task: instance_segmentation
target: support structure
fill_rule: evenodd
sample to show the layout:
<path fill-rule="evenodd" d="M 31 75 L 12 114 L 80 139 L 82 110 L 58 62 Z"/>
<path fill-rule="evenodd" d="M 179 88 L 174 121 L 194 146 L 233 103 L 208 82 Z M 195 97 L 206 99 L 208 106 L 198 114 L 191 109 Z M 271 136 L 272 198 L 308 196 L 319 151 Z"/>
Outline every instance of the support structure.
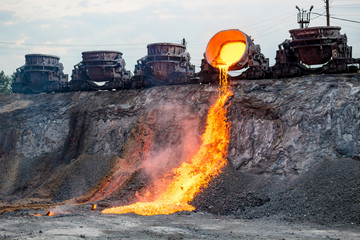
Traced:
<path fill-rule="evenodd" d="M 296 8 L 299 12 L 297 18 L 297 20 L 300 26 L 300 28 L 307 28 L 310 22 L 310 14 L 313 8 L 313 6 L 310 7 L 309 12 L 305 11 L 307 10 L 300 9 L 297 5 Z"/>

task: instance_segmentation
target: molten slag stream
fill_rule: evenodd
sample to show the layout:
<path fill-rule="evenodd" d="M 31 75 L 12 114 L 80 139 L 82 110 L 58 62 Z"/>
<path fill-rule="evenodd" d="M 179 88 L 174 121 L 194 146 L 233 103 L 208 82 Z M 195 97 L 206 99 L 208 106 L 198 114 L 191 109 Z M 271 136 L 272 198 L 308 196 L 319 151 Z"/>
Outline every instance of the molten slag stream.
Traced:
<path fill-rule="evenodd" d="M 216 65 L 220 70 L 220 92 L 218 100 L 210 107 L 207 119 L 207 125 L 204 133 L 201 138 L 202 144 L 196 154 L 189 160 L 182 163 L 180 167 L 172 170 L 173 177 L 170 182 L 156 200 L 151 202 L 139 202 L 129 205 L 105 209 L 101 213 L 108 213 L 119 214 L 133 212 L 140 215 L 147 215 L 170 214 L 180 211 L 191 211 L 196 209 L 188 204 L 200 190 L 202 188 L 207 186 L 211 178 L 219 174 L 228 161 L 226 160 L 228 149 L 228 145 L 230 137 L 230 124 L 226 119 L 227 108 L 225 105 L 229 97 L 233 93 L 228 89 L 227 76 L 227 71 L 229 66 L 233 63 L 225 65 L 223 60 L 220 65 Z M 220 52 L 219 57 L 222 56 Z"/>

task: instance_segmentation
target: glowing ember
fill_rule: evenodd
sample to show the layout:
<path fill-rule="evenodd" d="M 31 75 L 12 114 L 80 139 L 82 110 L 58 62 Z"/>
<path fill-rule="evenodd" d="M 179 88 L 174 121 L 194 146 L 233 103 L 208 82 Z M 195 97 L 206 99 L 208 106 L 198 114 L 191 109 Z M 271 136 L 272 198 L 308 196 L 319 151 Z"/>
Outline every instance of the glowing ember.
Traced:
<path fill-rule="evenodd" d="M 227 110 L 226 103 L 228 98 L 232 93 L 228 90 L 227 83 L 227 71 L 229 66 L 238 60 L 239 50 L 243 54 L 245 47 L 236 43 L 230 43 L 223 46 L 225 49 L 219 54 L 217 67 L 220 69 L 220 90 L 219 98 L 215 104 L 211 106 L 207 118 L 207 124 L 205 132 L 202 136 L 202 144 L 196 154 L 186 161 L 179 167 L 172 171 L 173 177 L 162 193 L 154 201 L 148 202 L 139 202 L 129 205 L 105 209 L 101 213 L 110 213 L 119 214 L 132 212 L 141 215 L 171 214 L 180 211 L 191 211 L 196 209 L 188 204 L 200 190 L 201 188 L 206 187 L 210 180 L 215 176 L 219 174 L 228 161 L 226 159 L 228 148 L 230 129 L 230 123 L 227 122 L 226 114 Z M 235 53 L 236 57 L 231 55 Z"/>
<path fill-rule="evenodd" d="M 56 214 L 54 212 L 50 211 L 49 211 L 45 214 L 48 216 L 54 216 Z"/>
<path fill-rule="evenodd" d="M 97 206 L 96 204 L 92 204 L 91 210 L 96 210 Z"/>
<path fill-rule="evenodd" d="M 29 216 L 34 216 L 39 217 L 44 215 L 41 214 L 33 214 Z"/>

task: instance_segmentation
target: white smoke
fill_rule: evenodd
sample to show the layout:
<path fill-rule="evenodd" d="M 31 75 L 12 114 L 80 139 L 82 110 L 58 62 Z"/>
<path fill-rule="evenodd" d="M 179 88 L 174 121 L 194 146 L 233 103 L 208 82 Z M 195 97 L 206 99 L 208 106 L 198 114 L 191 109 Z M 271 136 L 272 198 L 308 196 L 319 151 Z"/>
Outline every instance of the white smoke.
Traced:
<path fill-rule="evenodd" d="M 158 119 L 155 124 L 155 134 L 160 134 L 161 137 L 154 138 L 152 143 L 151 149 L 146 160 L 142 164 L 146 173 L 154 180 L 161 178 L 167 173 L 173 169 L 179 166 L 196 152 L 199 147 L 201 142 L 200 138 L 201 134 L 199 131 L 200 118 L 195 114 L 190 112 L 190 110 L 178 107 L 171 107 L 162 108 L 158 113 Z"/>

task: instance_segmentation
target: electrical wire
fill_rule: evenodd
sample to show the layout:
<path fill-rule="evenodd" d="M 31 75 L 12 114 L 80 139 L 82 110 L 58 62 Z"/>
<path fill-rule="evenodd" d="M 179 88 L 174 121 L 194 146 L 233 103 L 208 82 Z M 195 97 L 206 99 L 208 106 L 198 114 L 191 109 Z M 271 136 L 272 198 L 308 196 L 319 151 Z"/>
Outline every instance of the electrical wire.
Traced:
<path fill-rule="evenodd" d="M 338 20 L 350 22 L 355 23 L 360 23 L 360 21 L 358 21 L 347 19 L 335 17 L 334 16 L 330 16 L 330 18 L 337 19 Z M 321 16 L 326 16 L 324 14 L 320 14 L 315 12 L 312 12 L 313 14 Z"/>
<path fill-rule="evenodd" d="M 318 18 L 322 16 L 324 16 L 324 15 L 326 11 L 325 10 L 321 16 L 320 14 L 315 17 L 314 17 L 309 20 L 313 20 Z"/>
<path fill-rule="evenodd" d="M 16 45 L 35 46 L 44 46 L 63 47 L 98 47 L 117 46 L 135 46 L 146 45 L 150 43 L 135 43 L 111 44 L 68 44 L 50 44 L 32 43 L 20 43 L 14 42 L 0 41 L 0 44 L 12 45 Z M 179 43 L 179 41 L 169 41 L 169 43 Z"/>

